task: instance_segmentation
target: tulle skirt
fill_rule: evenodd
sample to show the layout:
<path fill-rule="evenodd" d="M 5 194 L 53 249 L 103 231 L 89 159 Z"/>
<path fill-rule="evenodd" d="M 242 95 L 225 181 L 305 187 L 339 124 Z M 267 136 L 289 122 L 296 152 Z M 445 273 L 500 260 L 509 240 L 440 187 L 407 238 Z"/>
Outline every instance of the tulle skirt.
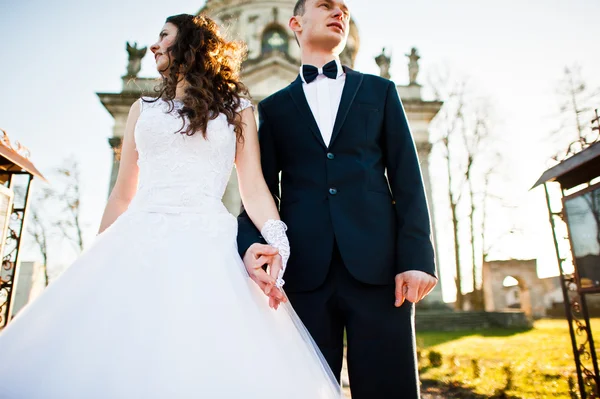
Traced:
<path fill-rule="evenodd" d="M 0 335 L 0 398 L 47 399 L 135 399 L 215 398 L 306 399 L 341 398 L 340 388 L 316 346 L 288 303 L 275 311 L 268 306 L 268 299 L 248 276 L 236 248 L 237 221 L 228 213 L 205 214 L 150 211 L 126 211 L 113 225 L 97 238 L 94 244 L 35 301 L 22 310 Z"/>

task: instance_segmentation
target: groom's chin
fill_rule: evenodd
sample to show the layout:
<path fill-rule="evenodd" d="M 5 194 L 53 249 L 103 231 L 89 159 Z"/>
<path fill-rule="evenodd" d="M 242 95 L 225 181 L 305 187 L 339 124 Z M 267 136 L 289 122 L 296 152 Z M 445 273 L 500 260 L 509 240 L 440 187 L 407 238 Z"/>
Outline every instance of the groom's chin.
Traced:
<path fill-rule="evenodd" d="M 339 35 L 331 34 L 324 37 L 319 41 L 319 47 L 326 49 L 328 48 L 332 48 L 334 53 L 338 55 L 343 51 L 346 46 L 347 41 L 345 38 L 341 38 Z"/>

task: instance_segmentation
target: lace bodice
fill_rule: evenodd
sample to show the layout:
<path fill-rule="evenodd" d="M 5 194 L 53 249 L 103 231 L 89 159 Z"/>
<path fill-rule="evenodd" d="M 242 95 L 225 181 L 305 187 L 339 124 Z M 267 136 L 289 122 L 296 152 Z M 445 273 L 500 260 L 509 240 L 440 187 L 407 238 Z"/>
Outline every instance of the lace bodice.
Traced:
<path fill-rule="evenodd" d="M 206 140 L 200 132 L 190 136 L 176 132 L 182 127 L 182 120 L 177 111 L 184 104 L 174 101 L 175 109 L 169 113 L 169 104 L 161 99 L 151 104 L 140 99 L 141 112 L 136 125 L 134 135 L 138 155 L 139 177 L 138 191 L 129 208 L 162 212 L 202 212 L 220 210 L 225 210 L 221 200 L 225 191 L 234 163 L 236 140 L 233 126 L 229 125 L 226 118 L 223 114 L 208 123 Z M 242 110 L 252 105 L 248 100 L 242 100 Z"/>

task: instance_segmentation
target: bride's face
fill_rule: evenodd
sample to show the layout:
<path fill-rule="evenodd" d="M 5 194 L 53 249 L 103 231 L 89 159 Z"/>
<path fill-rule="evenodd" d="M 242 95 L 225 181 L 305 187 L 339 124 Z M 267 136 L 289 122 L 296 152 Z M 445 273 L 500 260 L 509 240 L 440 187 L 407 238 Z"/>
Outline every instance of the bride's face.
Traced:
<path fill-rule="evenodd" d="M 177 26 L 171 23 L 166 23 L 160 32 L 158 41 L 150 47 L 150 49 L 154 55 L 157 69 L 159 73 L 163 74 L 167 72 L 172 64 L 172 56 L 169 49 L 175 41 L 178 31 Z"/>

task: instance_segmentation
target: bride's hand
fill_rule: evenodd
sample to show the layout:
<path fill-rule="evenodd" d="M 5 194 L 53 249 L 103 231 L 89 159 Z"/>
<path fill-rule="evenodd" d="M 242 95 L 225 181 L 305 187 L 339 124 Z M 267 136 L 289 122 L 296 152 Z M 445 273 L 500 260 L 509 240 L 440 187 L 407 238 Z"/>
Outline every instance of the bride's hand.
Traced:
<path fill-rule="evenodd" d="M 275 286 L 278 275 L 282 267 L 282 261 L 277 249 L 267 245 L 256 243 L 249 247 L 244 256 L 243 261 L 247 271 L 250 277 L 269 298 L 269 303 L 270 307 L 277 309 L 280 303 L 288 301 L 285 295 Z M 269 274 L 263 268 L 264 265 L 268 265 Z"/>
<path fill-rule="evenodd" d="M 268 263 L 268 271 L 270 275 L 275 281 L 269 289 L 269 293 L 267 294 L 269 297 L 269 306 L 274 309 L 277 310 L 281 302 L 286 302 L 287 298 L 280 288 L 276 287 L 277 278 L 279 277 L 279 273 L 283 266 L 282 258 L 280 254 L 274 255 L 271 263 Z"/>

